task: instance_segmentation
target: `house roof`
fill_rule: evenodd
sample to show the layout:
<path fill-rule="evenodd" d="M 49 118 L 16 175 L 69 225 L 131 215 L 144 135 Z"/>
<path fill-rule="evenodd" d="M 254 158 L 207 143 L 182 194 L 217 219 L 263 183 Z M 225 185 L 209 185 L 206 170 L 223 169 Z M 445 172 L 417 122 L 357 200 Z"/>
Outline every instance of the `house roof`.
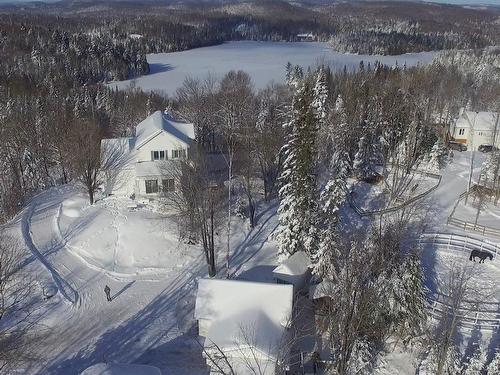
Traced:
<path fill-rule="evenodd" d="M 172 115 L 161 111 L 156 111 L 141 122 L 136 127 L 136 140 L 135 147 L 138 149 L 150 140 L 162 132 L 167 132 L 181 141 L 187 144 L 191 143 L 195 139 L 194 126 L 192 123 L 183 122 L 175 119 Z"/>
<path fill-rule="evenodd" d="M 305 252 L 300 251 L 295 253 L 285 260 L 273 270 L 273 273 L 277 273 L 282 274 L 294 276 L 298 275 L 302 275 L 307 272 L 311 262 L 309 258 Z"/>
<path fill-rule="evenodd" d="M 207 336 L 206 345 L 213 343 L 225 350 L 244 350 L 249 344 L 265 354 L 276 358 L 279 349 L 278 344 L 283 335 L 292 313 L 293 295 L 293 285 L 261 283 L 236 280 L 202 279 L 199 281 L 195 309 L 195 318 L 208 320 L 212 321 Z M 245 339 L 244 335 L 251 335 L 251 340 Z"/>
<path fill-rule="evenodd" d="M 467 128 L 474 127 L 474 131 L 494 131 L 497 119 L 498 113 L 492 112 L 481 112 L 467 111 L 463 111 L 461 115 L 457 120 L 456 124 L 456 128 Z M 500 123 L 498 125 L 500 128 Z"/>

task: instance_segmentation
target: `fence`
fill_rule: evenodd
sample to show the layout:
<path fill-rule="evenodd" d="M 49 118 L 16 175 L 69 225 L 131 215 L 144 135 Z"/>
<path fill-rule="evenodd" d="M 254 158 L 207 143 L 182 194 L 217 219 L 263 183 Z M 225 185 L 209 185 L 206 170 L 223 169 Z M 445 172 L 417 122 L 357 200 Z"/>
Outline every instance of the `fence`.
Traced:
<path fill-rule="evenodd" d="M 488 302 L 464 300 L 459 307 L 457 316 L 460 326 L 472 329 L 479 328 L 489 330 L 500 330 L 500 302 Z M 498 263 L 500 254 L 500 245 L 491 241 L 483 240 L 464 235 L 437 233 L 426 233 L 419 240 L 419 244 L 431 244 L 451 250 L 459 251 L 469 253 L 475 249 L 484 250 L 495 254 L 493 260 Z M 437 318 L 452 308 L 446 302 L 449 297 L 443 294 L 434 292 L 428 295 L 429 309 L 432 317 Z"/>
<path fill-rule="evenodd" d="M 457 207 L 461 200 L 463 200 L 469 193 L 466 191 L 460 195 L 456 202 L 450 215 L 447 219 L 447 225 L 452 225 L 466 231 L 470 231 L 479 233 L 483 235 L 490 236 L 500 237 L 500 229 L 486 226 L 466 221 L 453 217 L 455 213 Z"/>
<path fill-rule="evenodd" d="M 429 189 L 407 200 L 402 204 L 384 209 L 378 210 L 369 210 L 371 211 L 361 209 L 353 200 L 350 194 L 347 192 L 347 199 L 349 204 L 358 215 L 362 217 L 367 216 L 381 215 L 384 214 L 398 211 L 414 203 L 428 195 L 432 192 L 437 189 L 440 184 L 442 176 L 424 171 L 417 170 L 416 172 L 427 176 L 433 178 L 437 180 L 436 184 Z"/>

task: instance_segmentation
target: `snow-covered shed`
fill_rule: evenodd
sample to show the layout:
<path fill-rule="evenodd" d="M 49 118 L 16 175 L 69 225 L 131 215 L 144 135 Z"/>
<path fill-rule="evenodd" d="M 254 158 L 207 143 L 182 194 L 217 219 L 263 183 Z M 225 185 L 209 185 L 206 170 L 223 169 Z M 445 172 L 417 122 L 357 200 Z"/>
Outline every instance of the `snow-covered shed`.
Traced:
<path fill-rule="evenodd" d="M 151 366 L 147 365 L 129 364 L 103 363 L 98 363 L 88 368 L 81 373 L 81 375 L 162 375 L 160 370 L 156 367 Z"/>
<path fill-rule="evenodd" d="M 235 280 L 199 279 L 195 310 L 195 317 L 198 321 L 199 335 L 205 338 L 204 348 L 205 354 L 222 351 L 230 362 L 233 368 L 238 368 L 237 374 L 251 374 L 251 366 L 257 366 L 261 369 L 266 369 L 263 374 L 274 374 L 276 361 L 285 356 L 283 341 L 287 335 L 287 328 L 292 314 L 293 296 L 293 285 L 283 285 Z M 210 366 L 210 359 L 206 361 Z"/>
<path fill-rule="evenodd" d="M 289 284 L 293 285 L 295 293 L 303 289 L 310 278 L 310 260 L 307 254 L 302 251 L 298 251 L 285 260 L 273 270 L 273 277 L 278 284 Z"/>

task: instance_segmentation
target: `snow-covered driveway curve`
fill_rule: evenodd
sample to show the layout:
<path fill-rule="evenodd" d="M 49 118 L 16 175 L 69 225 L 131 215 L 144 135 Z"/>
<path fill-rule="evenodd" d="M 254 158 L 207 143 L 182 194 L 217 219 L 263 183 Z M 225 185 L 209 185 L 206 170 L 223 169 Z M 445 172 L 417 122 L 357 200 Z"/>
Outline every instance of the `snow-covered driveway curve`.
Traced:
<path fill-rule="evenodd" d="M 172 266 L 160 277 L 150 281 L 143 275 L 126 279 L 117 278 L 97 267 L 91 267 L 65 245 L 68 240 L 95 235 L 97 245 L 110 226 L 100 234 L 95 231 L 103 221 L 111 223 L 115 217 L 121 222 L 126 222 L 111 205 L 121 202 L 101 202 L 90 207 L 77 187 L 69 185 L 49 189 L 33 198 L 18 220 L 19 234 L 31 253 L 33 272 L 41 277 L 40 283 L 54 283 L 59 289 L 60 293 L 49 300 L 41 302 L 40 313 L 44 336 L 40 342 L 38 360 L 22 370 L 22 374 L 65 375 L 77 375 L 84 369 L 103 360 L 124 363 L 152 364 L 160 368 L 164 374 L 189 375 L 207 375 L 205 364 L 192 327 L 196 280 L 206 275 L 206 268 L 201 250 L 195 246 L 180 250 L 170 257 Z M 159 242 L 167 228 L 158 224 L 163 218 L 154 219 L 153 215 L 136 215 L 132 220 L 143 222 L 151 231 L 143 233 L 141 253 L 149 244 L 143 240 L 156 236 L 154 240 Z M 66 225 L 61 235 L 58 218 L 62 216 L 65 221 L 76 223 L 68 229 Z M 110 286 L 112 301 L 107 302 L 103 290 L 106 285 Z M 126 236 L 123 241 L 117 242 L 119 252 L 131 239 Z M 125 228 L 121 234 L 130 237 L 129 228 Z M 166 237 L 165 245 L 171 244 Z"/>
<path fill-rule="evenodd" d="M 32 253 L 43 265 L 51 275 L 59 291 L 66 300 L 74 304 L 78 302 L 79 298 L 78 293 L 60 274 L 56 268 L 51 264 L 39 250 L 35 244 L 31 229 L 31 222 L 34 210 L 37 203 L 37 198 L 34 198 L 30 205 L 26 208 L 21 221 L 21 226 L 23 238 L 27 247 Z M 61 247 L 61 245 L 55 245 Z"/>

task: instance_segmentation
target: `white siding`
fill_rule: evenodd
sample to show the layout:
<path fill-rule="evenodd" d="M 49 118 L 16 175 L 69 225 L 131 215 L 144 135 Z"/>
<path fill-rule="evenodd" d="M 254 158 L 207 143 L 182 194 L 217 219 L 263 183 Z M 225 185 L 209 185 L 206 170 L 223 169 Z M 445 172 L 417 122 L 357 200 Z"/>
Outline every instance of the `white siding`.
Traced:
<path fill-rule="evenodd" d="M 211 321 L 207 319 L 198 319 L 198 324 L 199 336 L 206 337 L 211 324 Z"/>
<path fill-rule="evenodd" d="M 168 159 L 172 159 L 172 150 L 177 149 L 188 149 L 188 145 L 166 132 L 162 132 L 143 145 L 137 152 L 137 161 L 151 161 L 151 151 L 160 151 L 164 150 L 168 152 Z"/>
<path fill-rule="evenodd" d="M 132 195 L 135 191 L 135 169 L 126 169 L 122 170 L 114 170 L 105 172 L 104 190 L 106 194 L 124 195 L 128 196 Z"/>

